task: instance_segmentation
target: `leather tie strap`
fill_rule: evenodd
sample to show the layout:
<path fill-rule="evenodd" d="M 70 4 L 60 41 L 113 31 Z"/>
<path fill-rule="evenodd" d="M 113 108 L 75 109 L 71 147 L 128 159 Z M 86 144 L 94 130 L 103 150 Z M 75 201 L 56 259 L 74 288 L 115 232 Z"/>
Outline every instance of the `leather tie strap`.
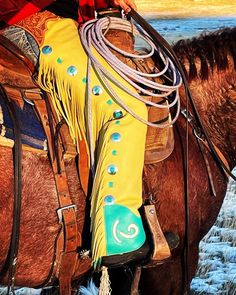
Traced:
<path fill-rule="evenodd" d="M 19 245 L 20 229 L 21 203 L 22 197 L 22 147 L 20 127 L 15 110 L 13 102 L 8 98 L 2 85 L 0 83 L 0 93 L 6 103 L 13 126 L 14 134 L 14 196 L 13 219 L 12 230 L 10 246 L 8 254 L 7 259 L 3 268 L 1 275 L 4 275 L 8 268 L 9 269 L 8 276 L 8 287 L 7 294 L 10 294 L 10 289 L 14 288 L 14 284 L 16 267 L 18 254 Z"/>
<path fill-rule="evenodd" d="M 59 279 L 60 295 L 67 295 L 71 294 L 71 281 L 75 268 L 78 257 L 77 249 L 81 244 L 81 238 L 78 231 L 76 216 L 76 206 L 72 202 L 70 196 L 64 162 L 62 158 L 61 144 L 58 145 L 58 152 L 60 163 L 60 168 L 59 170 L 52 144 L 54 140 L 52 131 L 53 127 L 50 128 L 49 120 L 50 114 L 46 110 L 46 104 L 49 103 L 45 92 L 43 95 L 44 100 L 36 100 L 35 105 L 41 119 L 48 141 L 49 150 L 57 191 L 59 206 L 57 210 L 58 218 L 62 228 L 57 244 L 56 262 L 57 272 L 56 274 Z"/>
<path fill-rule="evenodd" d="M 27 69 L 28 68 L 31 73 L 33 73 L 35 69 L 35 67 L 34 65 L 25 55 L 16 45 L 7 38 L 5 36 L 1 35 L 0 36 L 0 44 L 4 47 L 10 52 L 19 60 L 25 65 L 25 69 Z"/>

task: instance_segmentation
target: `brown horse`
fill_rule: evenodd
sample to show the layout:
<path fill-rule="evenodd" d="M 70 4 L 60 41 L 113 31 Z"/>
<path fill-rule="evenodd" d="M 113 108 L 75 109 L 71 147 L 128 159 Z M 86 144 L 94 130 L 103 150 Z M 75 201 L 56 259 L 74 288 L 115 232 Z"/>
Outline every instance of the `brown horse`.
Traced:
<path fill-rule="evenodd" d="M 236 131 L 235 127 L 236 95 L 236 28 L 219 31 L 190 40 L 181 40 L 174 47 L 175 52 L 184 66 L 189 78 L 190 88 L 201 117 L 212 141 L 224 155 L 231 169 L 236 165 Z M 178 248 L 174 250 L 170 261 L 153 269 L 145 269 L 142 273 L 140 290 L 142 294 L 183 294 L 184 271 L 183 262 L 184 257 L 183 250 L 185 231 L 183 188 L 182 148 L 186 149 L 185 134 L 186 123 L 184 118 L 180 118 L 176 125 L 175 144 L 175 149 L 172 155 L 161 163 L 145 167 L 145 181 L 156 201 L 156 207 L 158 208 L 159 218 L 163 231 L 173 231 L 178 233 L 182 239 Z M 216 165 L 211 155 L 207 154 L 207 158 L 210 164 L 216 196 L 213 196 L 208 181 L 207 170 L 198 146 L 197 141 L 190 127 L 189 134 L 188 152 L 189 214 L 189 279 L 193 278 L 196 269 L 198 258 L 198 246 L 200 241 L 214 223 L 222 203 L 225 194 L 226 184 L 224 177 Z M 182 140 L 184 147 L 180 147 Z"/>
<path fill-rule="evenodd" d="M 227 160 L 231 170 L 235 165 L 235 151 L 236 143 L 234 113 L 236 106 L 236 29 L 230 29 L 190 41 L 182 41 L 175 46 L 175 50 L 189 73 L 190 87 L 201 116 L 212 140 Z M 56 212 L 58 205 L 57 193 L 51 166 L 46 152 L 42 151 L 35 152 L 24 147 L 23 152 L 23 168 L 22 207 L 19 252 L 15 280 L 15 284 L 24 286 L 37 287 L 53 283 L 50 271 L 54 262 L 54 248 L 60 229 Z M 155 268 L 143 270 L 140 288 L 141 294 L 182 294 L 184 282 L 184 248 L 186 236 L 186 227 L 184 191 L 185 184 L 183 170 L 183 154 L 186 150 L 186 121 L 185 117 L 180 117 L 175 128 L 175 148 L 170 157 L 159 163 L 144 166 L 144 195 L 151 195 L 155 203 L 160 223 L 164 232 L 176 232 L 180 238 L 180 245 L 172 251 L 172 258 L 167 262 Z M 188 133 L 188 165 L 189 211 L 190 215 L 189 224 L 189 278 L 194 276 L 198 258 L 198 245 L 200 240 L 210 228 L 215 220 L 221 206 L 225 194 L 226 186 L 225 178 L 208 151 L 204 149 L 210 168 L 217 197 L 213 197 L 206 165 L 196 139 L 189 126 Z M 12 147 L 5 143 L 1 143 L 0 150 L 0 177 L 1 181 L 0 198 L 0 271 L 6 259 L 10 243 L 12 223 L 13 191 L 13 164 Z M 83 232 L 85 216 L 86 199 L 79 183 L 75 162 L 69 159 L 66 163 L 66 171 L 69 181 L 69 188 L 74 202 L 77 206 L 78 231 Z M 114 294 L 126 294 L 114 288 Z M 78 271 L 83 274 L 83 264 Z M 74 279 L 79 276 L 75 272 Z"/>
<path fill-rule="evenodd" d="M 172 251 L 172 258 L 167 262 L 154 268 L 143 268 L 140 283 L 140 294 L 157 295 L 182 295 L 187 290 L 186 279 L 190 282 L 194 275 L 197 267 L 199 242 L 212 226 L 217 216 L 225 194 L 227 181 L 206 148 L 203 152 L 209 162 L 212 180 L 215 191 L 215 196 L 213 196 L 205 161 L 192 128 L 188 128 L 188 145 L 186 141 L 186 120 L 182 115 L 175 125 L 175 149 L 171 156 L 160 163 L 144 166 L 144 195 L 150 194 L 154 200 L 158 214 L 158 218 L 164 232 L 176 232 L 180 237 L 180 245 Z M 186 72 L 193 97 L 200 115 L 213 143 L 217 146 L 226 159 L 231 170 L 236 164 L 235 152 L 236 146 L 235 114 L 236 104 L 236 28 L 218 31 L 189 40 L 182 40 L 174 45 L 174 49 Z M 183 155 L 188 148 L 188 200 L 189 230 L 186 234 L 184 187 L 184 172 Z M 182 105 L 186 106 L 185 96 L 183 89 L 181 93 Z M 186 265 L 186 239 L 188 239 L 188 261 Z M 115 294 L 130 294 L 123 289 L 113 293 Z M 120 285 L 115 282 L 113 289 Z M 131 280 L 128 277 L 126 288 Z M 115 271 L 114 276 L 118 276 Z"/>

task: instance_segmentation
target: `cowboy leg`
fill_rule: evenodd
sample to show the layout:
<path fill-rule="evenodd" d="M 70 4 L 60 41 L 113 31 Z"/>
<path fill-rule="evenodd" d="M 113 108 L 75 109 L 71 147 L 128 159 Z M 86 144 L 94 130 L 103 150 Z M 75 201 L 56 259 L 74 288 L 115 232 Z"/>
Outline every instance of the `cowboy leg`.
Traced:
<path fill-rule="evenodd" d="M 142 247 L 145 242 L 146 238 L 141 218 L 138 210 L 142 204 L 142 175 L 144 156 L 146 133 L 146 125 L 142 123 L 127 113 L 113 102 L 113 105 L 107 108 L 106 112 L 113 113 L 113 119 L 107 122 L 101 129 L 96 150 L 97 158 L 96 169 L 91 199 L 91 215 L 92 245 L 93 261 L 95 266 L 100 263 L 105 264 L 117 264 L 117 259 L 112 263 L 112 259 L 108 259 L 103 256 L 110 256 L 132 252 Z M 136 102 L 135 111 L 142 117 L 146 115 L 146 105 Z M 134 100 L 133 98 L 126 97 L 125 101 Z"/>
<path fill-rule="evenodd" d="M 73 21 L 64 19 L 49 23 L 50 30 L 45 34 L 44 43 L 41 47 L 41 53 L 39 75 L 39 85 L 50 92 L 55 106 L 59 114 L 63 116 L 68 123 L 72 137 L 76 142 L 81 135 L 87 131 L 87 139 L 89 143 L 89 154 L 95 154 L 94 164 L 91 157 L 91 167 L 95 169 L 95 174 L 91 199 L 92 205 L 91 215 L 92 243 L 93 260 L 95 264 L 99 263 L 102 257 L 130 252 L 141 247 L 145 241 L 145 235 L 141 219 L 138 210 L 142 203 L 142 174 L 146 133 L 146 125 L 124 111 L 123 107 L 111 95 L 106 84 L 101 83 L 101 79 L 92 66 L 89 75 L 87 71 L 87 58 L 77 34 L 77 29 Z M 144 120 L 147 120 L 147 106 L 124 91 L 114 83 L 109 81 L 113 90 L 126 106 Z M 128 88 L 134 91 L 130 85 L 116 73 L 96 51 L 92 49 L 94 55 L 99 61 L 110 73 L 114 77 Z M 88 136 L 88 122 L 93 136 Z M 56 37 L 60 31 L 60 41 Z"/>

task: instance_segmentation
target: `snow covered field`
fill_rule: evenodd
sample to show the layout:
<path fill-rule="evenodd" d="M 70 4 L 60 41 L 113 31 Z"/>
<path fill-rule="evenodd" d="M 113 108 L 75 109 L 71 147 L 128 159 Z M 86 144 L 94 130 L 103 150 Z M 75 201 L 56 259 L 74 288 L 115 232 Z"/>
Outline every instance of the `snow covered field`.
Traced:
<path fill-rule="evenodd" d="M 200 251 L 199 264 L 195 279 L 193 280 L 191 285 L 194 295 L 200 294 L 203 295 L 217 294 L 222 295 L 236 295 L 236 182 L 231 181 L 228 187 L 228 190 L 222 207 L 215 224 L 207 235 L 205 236 L 200 245 Z"/>

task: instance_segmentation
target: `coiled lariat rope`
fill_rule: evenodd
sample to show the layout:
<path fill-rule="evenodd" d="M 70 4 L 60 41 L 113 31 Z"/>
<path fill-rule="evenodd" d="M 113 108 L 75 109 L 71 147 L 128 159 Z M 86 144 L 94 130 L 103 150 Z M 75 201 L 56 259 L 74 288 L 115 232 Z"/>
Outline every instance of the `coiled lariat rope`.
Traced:
<path fill-rule="evenodd" d="M 152 127 L 163 128 L 170 126 L 177 120 L 180 110 L 179 88 L 183 82 L 180 74 L 170 59 L 158 48 L 154 44 L 149 36 L 139 28 L 135 26 L 130 22 L 122 19 L 111 17 L 107 17 L 97 20 L 92 20 L 85 23 L 80 31 L 81 41 L 91 63 L 99 77 L 106 86 L 112 96 L 124 109 L 134 117 L 144 123 Z M 123 90 L 137 99 L 143 102 L 147 105 L 162 109 L 168 109 L 176 107 L 175 115 L 173 119 L 166 123 L 154 123 L 146 121 L 140 117 L 124 103 L 124 101 L 116 94 L 109 81 L 113 82 Z M 131 33 L 145 41 L 150 46 L 150 52 L 146 54 L 132 54 L 119 49 L 108 41 L 105 36 L 106 29 L 116 29 Z M 138 71 L 128 66 L 121 61 L 111 52 L 111 48 L 116 51 L 127 57 L 131 58 L 146 59 L 158 54 L 164 65 L 163 69 L 157 73 L 150 73 L 150 74 Z M 175 97 L 166 105 L 156 103 L 145 99 L 136 92 L 132 91 L 123 85 L 109 73 L 109 72 L 97 59 L 92 52 L 92 46 L 109 64 L 109 65 L 136 89 L 143 94 L 155 97 L 164 97 L 168 100 L 168 96 L 175 92 Z M 171 76 L 172 80 L 172 85 L 164 85 L 151 80 L 149 78 L 164 77 L 164 75 Z"/>
<path fill-rule="evenodd" d="M 90 156 L 92 173 L 94 176 L 94 157 L 93 134 L 92 111 L 92 101 L 90 79 L 91 66 L 93 68 L 113 99 L 125 110 L 135 118 L 147 125 L 159 128 L 165 128 L 174 124 L 178 117 L 180 112 L 180 107 L 179 88 L 182 83 L 182 78 L 179 72 L 174 65 L 171 59 L 159 48 L 153 43 L 151 37 L 140 28 L 128 21 L 123 19 L 111 17 L 104 17 L 106 18 L 97 19 L 86 22 L 82 27 L 80 31 L 81 42 L 88 57 L 87 72 L 87 131 L 90 150 Z M 121 98 L 117 95 L 110 82 L 114 83 L 118 87 L 135 98 L 149 106 L 152 106 L 161 109 L 168 109 L 175 108 L 175 114 L 172 120 L 170 116 L 168 122 L 157 122 L 153 123 L 145 120 L 136 114 L 134 110 L 130 109 Z M 131 33 L 141 39 L 149 45 L 150 49 L 148 53 L 138 55 L 129 53 L 122 50 L 113 45 L 106 39 L 105 34 L 110 29 L 115 29 Z M 138 71 L 126 65 L 113 54 L 111 50 L 115 50 L 125 57 L 129 58 L 146 59 L 157 55 L 164 64 L 164 68 L 156 73 L 149 73 Z M 132 91 L 115 78 L 101 63 L 92 52 L 93 48 L 96 50 L 118 74 L 134 87 L 138 91 Z M 142 94 L 160 98 L 165 98 L 167 103 L 163 104 L 157 103 L 144 99 L 138 92 Z M 154 78 L 162 78 L 171 77 L 172 85 L 166 85 L 158 83 L 152 80 Z"/>

